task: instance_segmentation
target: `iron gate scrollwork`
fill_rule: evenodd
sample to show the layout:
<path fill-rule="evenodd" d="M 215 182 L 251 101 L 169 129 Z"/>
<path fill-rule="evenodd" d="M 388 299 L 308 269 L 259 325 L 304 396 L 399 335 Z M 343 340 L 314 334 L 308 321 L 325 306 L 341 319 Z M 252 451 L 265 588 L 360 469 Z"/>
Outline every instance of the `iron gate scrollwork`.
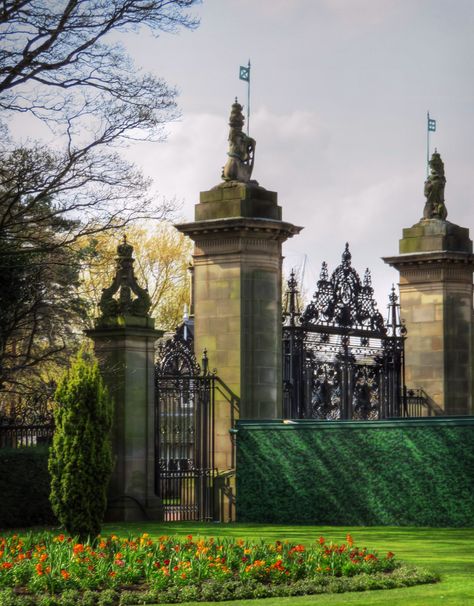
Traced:
<path fill-rule="evenodd" d="M 53 396 L 55 389 L 55 385 L 51 384 L 41 392 L 34 394 L 22 395 L 6 392 L 0 393 L 0 448 L 15 448 L 36 446 L 50 444 L 54 434 L 54 415 L 53 411 L 54 405 Z"/>
<path fill-rule="evenodd" d="M 155 373 L 156 380 L 155 429 L 155 492 L 162 500 L 165 521 L 192 520 L 213 520 L 213 479 L 215 475 L 214 458 L 214 389 L 215 375 L 209 372 L 206 351 L 200 368 L 192 350 L 192 341 L 180 330 L 161 347 Z"/>
<path fill-rule="evenodd" d="M 287 418 L 340 419 L 352 419 L 369 420 L 402 416 L 404 412 L 403 402 L 404 384 L 404 343 L 406 331 L 399 317 L 398 298 L 393 287 L 389 300 L 389 317 L 386 324 L 377 309 L 369 269 L 362 280 L 351 265 L 351 254 L 347 243 L 340 263 L 330 277 L 326 263 L 323 263 L 316 291 L 312 300 L 303 312 L 300 312 L 298 286 L 293 272 L 288 282 L 283 325 L 284 414 Z"/>

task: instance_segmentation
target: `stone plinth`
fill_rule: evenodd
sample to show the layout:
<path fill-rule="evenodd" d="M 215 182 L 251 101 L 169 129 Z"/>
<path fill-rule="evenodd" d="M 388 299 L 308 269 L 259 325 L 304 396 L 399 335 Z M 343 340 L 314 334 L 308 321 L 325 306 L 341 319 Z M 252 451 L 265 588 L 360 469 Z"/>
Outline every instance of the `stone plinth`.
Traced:
<path fill-rule="evenodd" d="M 281 221 L 281 210 L 277 203 L 277 194 L 251 183 L 229 182 L 201 194 L 200 203 L 196 207 L 196 222 L 178 225 L 178 229 L 195 241 L 194 268 L 195 350 L 198 357 L 203 349 L 207 349 L 211 368 L 216 367 L 219 378 L 226 386 L 216 392 L 216 465 L 221 471 L 232 467 L 232 455 L 229 431 L 235 418 L 256 419 L 269 419 L 282 417 L 281 334 L 282 242 L 299 232 L 301 228 Z"/>
<path fill-rule="evenodd" d="M 472 308 L 473 294 L 472 277 L 474 266 L 469 230 L 438 218 L 422 220 L 412 227 L 403 230 L 403 237 L 400 241 L 398 256 L 384 258 L 385 262 L 394 267 L 400 272 L 400 294 L 401 316 L 407 325 L 406 356 L 406 383 L 408 388 L 421 388 L 448 414 L 472 414 L 473 314 Z"/>
<path fill-rule="evenodd" d="M 162 519 L 161 500 L 155 496 L 154 381 L 154 341 L 164 333 L 154 329 L 154 321 L 147 317 L 119 316 L 115 318 L 100 322 L 97 327 L 87 333 L 94 341 L 95 349 L 104 379 L 114 399 L 113 450 L 115 458 L 115 465 L 109 489 L 108 504 L 106 519 L 110 521 L 138 521 L 146 519 Z"/>

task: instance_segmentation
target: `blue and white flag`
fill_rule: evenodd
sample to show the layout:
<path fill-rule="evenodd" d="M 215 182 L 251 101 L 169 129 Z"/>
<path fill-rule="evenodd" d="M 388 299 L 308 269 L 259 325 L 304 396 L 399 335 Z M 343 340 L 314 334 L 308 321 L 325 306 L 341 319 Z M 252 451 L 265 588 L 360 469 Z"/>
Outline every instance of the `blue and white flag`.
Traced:
<path fill-rule="evenodd" d="M 239 73 L 239 79 L 248 82 L 250 81 L 250 65 L 248 66 L 240 66 Z"/>

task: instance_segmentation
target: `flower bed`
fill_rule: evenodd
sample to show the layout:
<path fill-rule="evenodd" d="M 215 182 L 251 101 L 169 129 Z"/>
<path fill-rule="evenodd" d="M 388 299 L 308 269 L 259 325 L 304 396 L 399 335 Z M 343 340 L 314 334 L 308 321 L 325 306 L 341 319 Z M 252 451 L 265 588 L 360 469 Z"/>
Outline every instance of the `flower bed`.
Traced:
<path fill-rule="evenodd" d="M 101 537 L 91 543 L 81 543 L 62 534 L 55 536 L 45 533 L 0 537 L 0 606 L 13 606 L 17 604 L 64 605 L 105 606 L 116 603 L 126 604 L 210 600 L 222 600 L 341 591 L 390 588 L 438 580 L 429 572 L 403 568 L 391 552 L 381 555 L 369 549 L 355 546 L 351 536 L 347 535 L 346 542 L 339 545 L 327 542 L 322 536 L 309 546 L 278 541 L 272 544 L 227 540 L 195 539 L 190 535 L 184 540 L 166 536 L 153 541 L 146 533 L 137 538 Z"/>

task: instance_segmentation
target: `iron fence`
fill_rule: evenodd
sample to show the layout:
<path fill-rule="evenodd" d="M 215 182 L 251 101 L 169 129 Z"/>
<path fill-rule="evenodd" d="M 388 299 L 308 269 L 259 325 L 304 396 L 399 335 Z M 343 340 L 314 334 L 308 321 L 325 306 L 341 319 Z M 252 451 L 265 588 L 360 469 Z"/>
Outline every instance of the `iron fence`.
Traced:
<path fill-rule="evenodd" d="M 20 397 L 12 394 L 4 393 L 0 400 L 0 448 L 16 448 L 37 446 L 51 443 L 54 433 L 53 403 L 49 394 L 39 394 Z"/>

